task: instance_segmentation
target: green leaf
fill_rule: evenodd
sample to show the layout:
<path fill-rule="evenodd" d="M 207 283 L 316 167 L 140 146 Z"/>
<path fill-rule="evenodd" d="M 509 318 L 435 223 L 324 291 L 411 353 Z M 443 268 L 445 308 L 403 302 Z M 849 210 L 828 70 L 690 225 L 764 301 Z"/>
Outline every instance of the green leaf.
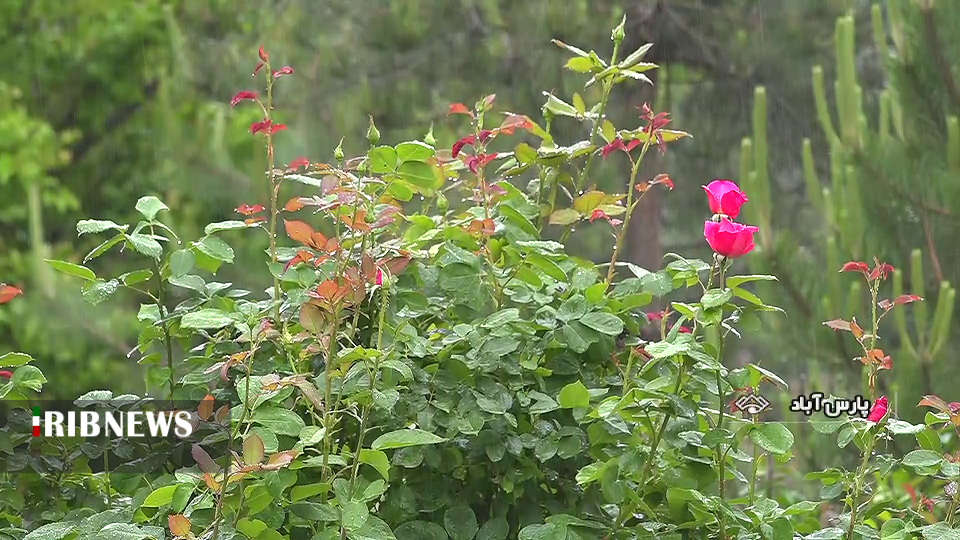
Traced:
<path fill-rule="evenodd" d="M 229 230 L 244 229 L 258 226 L 258 223 L 247 223 L 244 221 L 232 220 L 207 224 L 203 232 L 207 235 L 214 234 L 214 233 Z"/>
<path fill-rule="evenodd" d="M 804 540 L 838 540 L 844 537 L 845 533 L 843 529 L 835 527 L 823 529 L 804 536 Z"/>
<path fill-rule="evenodd" d="M 219 329 L 227 326 L 235 322 L 226 313 L 217 309 L 205 308 L 194 312 L 185 314 L 181 319 L 181 325 L 184 328 L 201 329 Z"/>
<path fill-rule="evenodd" d="M 908 535 L 904 521 L 898 518 L 893 518 L 884 522 L 880 529 L 880 540 L 906 540 Z"/>
<path fill-rule="evenodd" d="M 174 485 L 163 486 L 155 490 L 148 495 L 141 504 L 142 507 L 153 508 L 157 508 L 162 507 L 171 503 L 178 485 L 174 483 Z"/>
<path fill-rule="evenodd" d="M 383 451 L 368 449 L 361 449 L 359 457 L 360 462 L 370 466 L 376 470 L 381 475 L 385 481 L 389 481 L 389 476 L 390 464 L 387 456 Z"/>
<path fill-rule="evenodd" d="M 794 442 L 794 437 L 791 431 L 782 424 L 774 422 L 758 424 L 749 434 L 751 441 L 764 450 L 771 453 L 780 455 L 785 454 L 789 451 Z"/>
<path fill-rule="evenodd" d="M 589 58 L 581 57 L 575 57 L 568 60 L 564 67 L 573 71 L 580 73 L 585 73 L 589 72 L 593 69 L 594 65 L 593 61 Z"/>
<path fill-rule="evenodd" d="M 206 236 L 198 242 L 193 243 L 194 247 L 203 254 L 216 260 L 228 263 L 232 263 L 234 258 L 234 251 L 228 244 L 219 238 L 214 236 Z"/>
<path fill-rule="evenodd" d="M 159 199 L 154 196 L 146 196 L 140 198 L 137 202 L 135 208 L 147 221 L 153 221 L 159 211 L 170 209 Z"/>
<path fill-rule="evenodd" d="M 451 540 L 472 540 L 479 530 L 479 526 L 477 518 L 472 509 L 468 506 L 461 504 L 452 507 L 446 510 L 443 517 L 444 527 L 446 531 L 450 536 Z"/>
<path fill-rule="evenodd" d="M 140 253 L 155 259 L 160 259 L 163 253 L 163 249 L 160 243 L 155 239 L 149 236 L 137 233 L 139 234 L 131 234 L 126 236 L 126 239 L 135 250 Z"/>
<path fill-rule="evenodd" d="M 915 450 L 907 454 L 902 461 L 903 465 L 914 467 L 928 467 L 938 465 L 944 460 L 941 455 L 930 450 L 924 450 Z"/>
<path fill-rule="evenodd" d="M 556 523 L 549 523 L 547 524 L 538 524 L 525 526 L 519 533 L 518 540 L 568 540 L 568 530 L 566 526 Z"/>
<path fill-rule="evenodd" d="M 105 241 L 89 252 L 84 258 L 83 262 L 86 263 L 102 255 L 115 245 L 121 242 L 126 238 L 125 233 L 119 233 L 119 234 L 110 239 Z"/>
<path fill-rule="evenodd" d="M 171 277 L 180 277 L 185 275 L 193 269 L 195 261 L 195 257 L 192 251 L 184 249 L 181 249 L 174 252 L 170 255 L 168 264 Z"/>
<path fill-rule="evenodd" d="M 25 388 L 38 392 L 41 390 L 43 384 L 47 382 L 42 372 L 37 367 L 30 365 L 24 365 L 16 369 L 11 380 L 14 387 Z"/>
<path fill-rule="evenodd" d="M 85 234 L 94 234 L 110 230 L 126 231 L 129 227 L 128 225 L 120 225 L 112 221 L 106 220 L 82 220 L 77 223 L 78 236 Z"/>
<path fill-rule="evenodd" d="M 509 533 L 509 525 L 507 521 L 504 517 L 496 517 L 485 522 L 476 535 L 476 540 L 506 540 Z"/>
<path fill-rule="evenodd" d="M 99 280 L 91 282 L 83 286 L 82 291 L 82 295 L 85 300 L 92 305 L 96 305 L 102 302 L 111 296 L 119 288 L 119 283 L 115 278 L 109 281 Z"/>
<path fill-rule="evenodd" d="M 34 360 L 30 355 L 20 352 L 11 352 L 0 355 L 0 367 L 17 367 L 25 365 Z"/>
<path fill-rule="evenodd" d="M 61 522 L 59 523 L 51 523 L 38 528 L 24 536 L 22 540 L 61 540 L 78 530 L 78 525 L 73 522 Z"/>
<path fill-rule="evenodd" d="M 756 281 L 775 281 L 779 280 L 775 276 L 769 275 L 742 275 L 738 276 L 731 276 L 726 278 L 726 285 L 729 287 L 736 287 L 744 283 Z"/>
<path fill-rule="evenodd" d="M 561 100 L 549 92 L 542 92 L 547 97 L 547 101 L 542 108 L 554 114 L 563 116 L 576 117 L 578 116 L 576 109 L 571 105 Z"/>
<path fill-rule="evenodd" d="M 255 410 L 251 421 L 261 425 L 268 430 L 276 434 L 291 437 L 297 437 L 301 430 L 306 426 L 304 420 L 292 410 L 274 406 L 264 406 Z"/>
<path fill-rule="evenodd" d="M 733 292 L 729 289 L 725 288 L 723 289 L 708 289 L 703 295 L 701 299 L 701 304 L 704 309 L 711 309 L 721 306 L 733 298 Z"/>
<path fill-rule="evenodd" d="M 420 141 L 410 141 L 401 143 L 396 146 L 396 153 L 400 162 L 415 161 L 424 161 L 434 156 L 435 150 L 433 147 Z"/>
<path fill-rule="evenodd" d="M 335 508 L 329 505 L 310 502 L 298 502 L 290 505 L 288 508 L 292 513 L 306 520 L 317 522 L 331 522 L 340 521 L 340 512 Z M 305 487 L 303 486 L 296 486 L 291 491 L 291 496 L 298 487 Z"/>
<path fill-rule="evenodd" d="M 388 525 L 378 517 L 371 515 L 360 529 L 348 533 L 348 540 L 396 540 L 396 538 Z"/>
<path fill-rule="evenodd" d="M 142 269 L 122 274 L 119 278 L 122 283 L 127 286 L 131 286 L 137 284 L 147 281 L 153 276 L 153 272 L 148 269 Z"/>
<path fill-rule="evenodd" d="M 349 532 L 358 530 L 364 525 L 369 517 L 369 509 L 365 503 L 357 501 L 349 501 L 341 505 L 341 522 L 344 528 Z"/>
<path fill-rule="evenodd" d="M 445 530 L 440 525 L 433 523 L 419 520 L 405 523 L 395 530 L 397 540 L 446 540 L 449 538 Z"/>
<path fill-rule="evenodd" d="M 372 450 L 383 450 L 442 443 L 447 440 L 432 433 L 418 429 L 400 429 L 382 435 L 376 438 L 371 445 Z"/>
<path fill-rule="evenodd" d="M 581 219 L 581 214 L 572 208 L 565 208 L 553 212 L 550 216 L 549 220 L 549 224 L 554 225 L 560 225 L 562 226 L 574 223 Z"/>
<path fill-rule="evenodd" d="M 923 425 L 914 425 L 907 422 L 896 419 L 890 419 L 885 428 L 892 433 L 898 435 L 906 434 L 915 435 L 927 427 Z"/>
<path fill-rule="evenodd" d="M 566 274 L 556 263 L 537 253 L 529 253 L 525 256 L 525 260 L 548 276 L 560 282 L 566 282 Z"/>
<path fill-rule="evenodd" d="M 622 333 L 624 329 L 624 323 L 618 316 L 604 312 L 590 312 L 583 316 L 579 322 L 584 325 L 596 331 L 609 336 L 616 336 Z"/>
<path fill-rule="evenodd" d="M 376 174 L 382 174 L 395 171 L 398 164 L 398 153 L 394 148 L 387 146 L 379 146 L 370 150 L 367 155 L 370 171 Z"/>
<path fill-rule="evenodd" d="M 955 529 L 943 522 L 925 526 L 920 528 L 924 540 L 960 540 L 960 530 Z"/>
<path fill-rule="evenodd" d="M 568 384 L 562 388 L 558 395 L 557 400 L 561 408 L 589 408 L 590 404 L 590 396 L 588 390 L 580 380 L 575 382 Z"/>
<path fill-rule="evenodd" d="M 401 164 L 397 171 L 401 178 L 405 181 L 422 191 L 429 191 L 437 188 L 439 183 L 434 166 L 424 162 L 416 161 L 408 161 Z"/>
<path fill-rule="evenodd" d="M 83 266 L 64 261 L 46 259 L 44 260 L 56 270 L 62 273 L 83 279 L 89 281 L 96 281 L 96 274 L 91 270 Z"/>
<path fill-rule="evenodd" d="M 557 319 L 566 322 L 580 318 L 587 314 L 588 306 L 585 297 L 580 294 L 575 294 L 561 304 L 557 311 Z"/>

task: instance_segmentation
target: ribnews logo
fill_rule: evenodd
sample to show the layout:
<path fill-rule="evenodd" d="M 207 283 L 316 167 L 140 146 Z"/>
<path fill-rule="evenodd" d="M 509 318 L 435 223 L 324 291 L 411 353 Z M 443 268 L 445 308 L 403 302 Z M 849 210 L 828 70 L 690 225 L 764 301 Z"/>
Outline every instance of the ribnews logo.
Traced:
<path fill-rule="evenodd" d="M 130 438 L 167 438 L 172 434 L 181 439 L 191 437 L 197 426 L 194 414 L 186 410 L 165 411 L 161 410 L 99 410 L 41 411 L 39 406 L 33 406 L 32 437 L 60 437 L 96 437 L 100 436 Z"/>

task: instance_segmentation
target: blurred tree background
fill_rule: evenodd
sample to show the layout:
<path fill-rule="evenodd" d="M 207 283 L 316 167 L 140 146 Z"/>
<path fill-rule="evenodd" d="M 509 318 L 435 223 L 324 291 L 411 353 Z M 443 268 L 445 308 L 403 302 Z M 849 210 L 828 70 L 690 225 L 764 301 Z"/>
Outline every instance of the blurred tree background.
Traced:
<path fill-rule="evenodd" d="M 136 297 L 89 307 L 73 282 L 48 270 L 42 259 L 80 260 L 97 245 L 75 233 L 80 218 L 126 219 L 140 195 L 156 194 L 173 209 L 166 218 L 190 239 L 199 236 L 205 223 L 237 217 L 232 208 L 268 200 L 263 153 L 247 130 L 258 115 L 252 106 L 231 111 L 229 97 L 248 86 L 258 45 L 264 44 L 274 63 L 295 68 L 274 99 L 279 119 L 289 127 L 278 147 L 279 163 L 301 156 L 328 161 L 342 136 L 346 153 L 363 148 L 369 114 L 389 144 L 423 136 L 432 123 L 439 146 L 449 147 L 466 127 L 462 119 L 446 118 L 447 106 L 498 92 L 498 108 L 534 115 L 545 104 L 544 90 L 566 99 L 583 89 L 551 38 L 608 54 L 610 28 L 627 14 L 627 51 L 654 42 L 648 59 L 663 66 L 652 75 L 656 87 L 638 85 L 615 93 L 608 111 L 623 126 L 643 102 L 671 112 L 674 126 L 695 136 L 645 165 L 644 176 L 668 171 L 677 188 L 669 194 L 652 193 L 638 209 L 627 257 L 654 270 L 668 251 L 707 257 L 700 224 L 708 212 L 700 186 L 717 177 L 737 180 L 752 198 L 745 221 L 761 225 L 760 248 L 742 264 L 782 277 L 763 296 L 786 309 L 788 318 L 763 320 L 764 331 L 739 347 L 741 355 L 792 375 L 790 391 L 769 398 L 786 409 L 792 396 L 818 390 L 849 398 L 863 391 L 852 340 L 821 325 L 822 321 L 861 314 L 870 297 L 850 275 L 835 272 L 843 262 L 877 257 L 896 266 L 902 290 L 928 299 L 906 319 L 885 319 L 883 350 L 892 356 L 896 376 L 883 388 L 901 415 L 909 416 L 923 393 L 938 393 L 951 401 L 957 387 L 954 284 L 960 283 L 960 141 L 958 76 L 960 61 L 960 3 L 950 0 L 590 0 L 384 0 L 376 2 L 285 0 L 255 2 L 222 0 L 0 0 L 0 168 L 0 281 L 23 287 L 26 296 L 0 312 L 0 353 L 19 349 L 32 355 L 51 382 L 47 390 L 64 399 L 106 386 L 118 391 L 143 392 L 142 370 L 126 355 L 136 344 Z M 605 225 L 579 227 L 567 241 L 570 251 L 598 261 L 607 259 L 613 242 Z M 244 264 L 267 245 L 233 237 L 236 264 L 221 269 L 217 277 L 258 292 L 269 284 L 250 282 Z M 622 192 L 628 179 L 622 162 L 611 158 L 594 171 L 598 189 Z M 122 258 L 104 256 L 93 267 L 122 271 Z M 559 118 L 557 129 L 581 129 Z"/>

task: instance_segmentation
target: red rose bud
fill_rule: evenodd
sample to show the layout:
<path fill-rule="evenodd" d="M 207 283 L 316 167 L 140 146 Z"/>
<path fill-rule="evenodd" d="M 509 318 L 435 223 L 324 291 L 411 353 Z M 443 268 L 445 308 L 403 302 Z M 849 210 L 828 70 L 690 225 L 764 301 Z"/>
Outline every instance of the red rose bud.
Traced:
<path fill-rule="evenodd" d="M 8 379 L 12 379 L 13 374 L 11 371 L 5 370 L 0 370 L 0 378 Z"/>
<path fill-rule="evenodd" d="M 887 400 L 886 396 L 881 396 L 874 404 L 869 413 L 867 421 L 875 423 L 879 422 L 887 413 Z"/>

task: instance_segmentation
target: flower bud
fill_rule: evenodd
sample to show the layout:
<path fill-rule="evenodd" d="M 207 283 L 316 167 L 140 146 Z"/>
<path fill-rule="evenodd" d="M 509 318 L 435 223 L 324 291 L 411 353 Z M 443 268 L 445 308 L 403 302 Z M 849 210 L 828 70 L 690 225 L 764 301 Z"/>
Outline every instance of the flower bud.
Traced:
<path fill-rule="evenodd" d="M 436 146 L 436 141 L 433 132 L 434 128 L 434 124 L 432 122 L 428 132 L 424 138 L 424 142 L 432 146 Z"/>
<path fill-rule="evenodd" d="M 625 35 L 625 27 L 626 15 L 624 15 L 620 23 L 612 32 L 611 36 L 611 40 L 615 42 L 620 42 L 624 39 Z"/>
<path fill-rule="evenodd" d="M 439 211 L 444 213 L 449 209 L 449 204 L 448 200 L 443 193 L 437 193 L 437 206 Z"/>
<path fill-rule="evenodd" d="M 342 137 L 334 151 L 334 157 L 338 162 L 342 162 L 344 158 L 344 153 L 342 148 L 343 138 Z"/>
<path fill-rule="evenodd" d="M 371 146 L 376 145 L 380 139 L 380 133 L 376 127 L 372 116 L 369 116 L 369 125 L 368 130 L 366 135 L 367 139 Z"/>

